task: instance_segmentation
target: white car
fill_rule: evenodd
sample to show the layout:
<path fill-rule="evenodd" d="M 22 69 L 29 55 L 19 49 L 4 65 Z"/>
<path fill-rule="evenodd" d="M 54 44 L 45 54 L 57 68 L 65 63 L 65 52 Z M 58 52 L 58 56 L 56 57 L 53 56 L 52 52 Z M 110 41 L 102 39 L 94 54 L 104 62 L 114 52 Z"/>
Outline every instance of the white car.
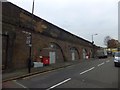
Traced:
<path fill-rule="evenodd" d="M 118 66 L 120 66 L 120 52 L 115 52 L 114 57 L 114 63 L 115 67 Z"/>

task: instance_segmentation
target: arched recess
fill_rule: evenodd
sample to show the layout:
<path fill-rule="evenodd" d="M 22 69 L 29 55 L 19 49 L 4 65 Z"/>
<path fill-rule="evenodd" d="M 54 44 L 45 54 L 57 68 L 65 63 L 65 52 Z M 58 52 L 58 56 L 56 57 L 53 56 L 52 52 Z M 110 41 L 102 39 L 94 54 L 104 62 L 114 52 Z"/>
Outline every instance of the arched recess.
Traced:
<path fill-rule="evenodd" d="M 55 53 L 56 55 L 55 56 L 56 62 L 60 62 L 65 61 L 65 56 L 62 49 L 59 44 L 58 44 L 54 42 L 50 42 L 49 47 L 50 45 L 50 48 L 55 50 L 56 52 Z"/>
<path fill-rule="evenodd" d="M 71 58 L 73 61 L 76 60 L 80 59 L 80 55 L 78 49 L 75 47 L 71 47 L 70 50 L 71 54 Z"/>
<path fill-rule="evenodd" d="M 86 59 L 87 51 L 87 49 L 85 48 L 82 49 L 82 53 L 83 57 L 82 55 L 83 59 Z"/>
<path fill-rule="evenodd" d="M 89 53 L 89 58 L 92 58 L 92 50 L 90 48 Z"/>

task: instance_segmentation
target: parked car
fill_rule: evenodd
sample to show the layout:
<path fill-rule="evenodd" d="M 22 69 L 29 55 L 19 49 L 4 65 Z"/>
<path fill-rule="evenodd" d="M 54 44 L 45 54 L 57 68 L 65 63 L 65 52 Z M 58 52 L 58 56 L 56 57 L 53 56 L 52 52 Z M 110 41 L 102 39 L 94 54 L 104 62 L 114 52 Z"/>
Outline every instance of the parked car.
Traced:
<path fill-rule="evenodd" d="M 118 66 L 120 66 L 120 52 L 115 52 L 114 57 L 114 63 L 115 67 Z"/>

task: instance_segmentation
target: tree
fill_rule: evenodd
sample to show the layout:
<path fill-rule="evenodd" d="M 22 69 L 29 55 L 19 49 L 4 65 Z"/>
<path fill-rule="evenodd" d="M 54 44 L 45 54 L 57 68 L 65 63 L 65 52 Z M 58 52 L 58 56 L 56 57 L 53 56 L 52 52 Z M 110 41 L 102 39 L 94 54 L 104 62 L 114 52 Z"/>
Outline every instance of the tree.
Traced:
<path fill-rule="evenodd" d="M 111 48 L 117 48 L 119 44 L 118 40 L 112 39 L 108 41 L 108 46 L 106 47 Z"/>
<path fill-rule="evenodd" d="M 112 39 L 111 38 L 110 36 L 106 36 L 104 39 L 104 45 L 108 46 L 108 41 Z"/>

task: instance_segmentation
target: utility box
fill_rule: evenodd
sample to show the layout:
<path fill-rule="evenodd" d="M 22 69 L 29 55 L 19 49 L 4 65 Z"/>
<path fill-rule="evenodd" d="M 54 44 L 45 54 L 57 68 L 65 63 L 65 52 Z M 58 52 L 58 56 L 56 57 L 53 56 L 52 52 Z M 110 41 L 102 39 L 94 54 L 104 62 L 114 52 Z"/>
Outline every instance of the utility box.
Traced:
<path fill-rule="evenodd" d="M 33 62 L 34 64 L 35 69 L 36 68 L 39 67 L 43 67 L 43 63 L 39 62 Z"/>

